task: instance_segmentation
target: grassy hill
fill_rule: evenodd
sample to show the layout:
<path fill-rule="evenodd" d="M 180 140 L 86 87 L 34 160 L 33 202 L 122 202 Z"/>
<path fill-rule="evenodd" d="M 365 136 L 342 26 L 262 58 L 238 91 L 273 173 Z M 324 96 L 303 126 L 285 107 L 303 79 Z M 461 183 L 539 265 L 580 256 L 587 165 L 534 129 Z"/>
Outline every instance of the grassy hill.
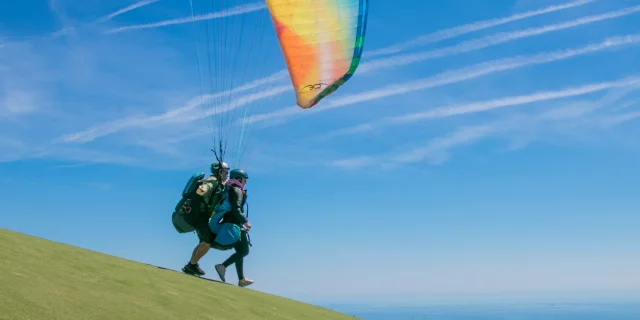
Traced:
<path fill-rule="evenodd" d="M 74 320 L 106 319 L 110 320 L 125 319 L 155 320 L 170 319 L 232 319 L 236 320 L 267 319 L 313 320 L 350 319 L 355 318 L 323 308 L 227 284 L 199 279 L 188 275 L 92 251 L 50 241 L 0 228 L 0 310 L 0 319 L 18 320 L 23 319 L 43 320 L 47 319 Z"/>

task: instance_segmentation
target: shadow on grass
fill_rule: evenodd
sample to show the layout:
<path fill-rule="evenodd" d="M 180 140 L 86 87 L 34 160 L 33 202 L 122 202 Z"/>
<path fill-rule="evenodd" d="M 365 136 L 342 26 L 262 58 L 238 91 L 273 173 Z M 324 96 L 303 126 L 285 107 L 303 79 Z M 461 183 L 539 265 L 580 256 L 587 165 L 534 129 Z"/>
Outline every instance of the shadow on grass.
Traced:
<path fill-rule="evenodd" d="M 190 276 L 204 280 L 228 285 L 232 285 L 231 284 L 209 278 L 201 277 L 203 276 L 192 275 L 185 273 L 181 271 L 176 270 L 164 267 L 152 265 L 150 264 L 146 264 L 146 265 L 158 268 L 163 270 L 180 273 L 186 275 L 186 276 Z"/>

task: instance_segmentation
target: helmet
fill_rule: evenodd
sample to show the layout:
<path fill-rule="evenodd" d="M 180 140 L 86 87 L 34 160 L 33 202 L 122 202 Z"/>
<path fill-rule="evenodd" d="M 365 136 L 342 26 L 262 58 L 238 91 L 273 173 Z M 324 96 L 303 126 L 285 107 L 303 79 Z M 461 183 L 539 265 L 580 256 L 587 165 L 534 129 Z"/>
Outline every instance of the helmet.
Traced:
<path fill-rule="evenodd" d="M 235 170 L 231 170 L 230 173 L 229 178 L 232 179 L 236 179 L 243 178 L 247 179 L 249 178 L 247 174 L 244 170 L 240 169 L 233 169 Z"/>
<path fill-rule="evenodd" d="M 211 170 L 212 174 L 216 174 L 220 169 L 220 164 L 222 164 L 222 166 L 221 166 L 223 170 L 229 170 L 229 167 L 227 163 L 223 162 L 216 162 L 211 165 Z"/>

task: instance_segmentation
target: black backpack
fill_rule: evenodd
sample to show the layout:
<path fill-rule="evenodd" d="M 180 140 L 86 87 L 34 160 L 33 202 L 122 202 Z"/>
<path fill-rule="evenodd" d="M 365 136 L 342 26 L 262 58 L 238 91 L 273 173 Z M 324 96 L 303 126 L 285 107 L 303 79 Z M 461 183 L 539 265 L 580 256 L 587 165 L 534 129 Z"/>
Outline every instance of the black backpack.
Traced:
<path fill-rule="evenodd" d="M 200 208 L 203 197 L 195 193 L 203 182 L 205 177 L 205 173 L 196 173 L 189 179 L 182 192 L 182 196 L 174 209 L 172 216 L 172 224 L 178 233 L 185 233 L 194 231 L 198 219 L 200 214 Z"/>

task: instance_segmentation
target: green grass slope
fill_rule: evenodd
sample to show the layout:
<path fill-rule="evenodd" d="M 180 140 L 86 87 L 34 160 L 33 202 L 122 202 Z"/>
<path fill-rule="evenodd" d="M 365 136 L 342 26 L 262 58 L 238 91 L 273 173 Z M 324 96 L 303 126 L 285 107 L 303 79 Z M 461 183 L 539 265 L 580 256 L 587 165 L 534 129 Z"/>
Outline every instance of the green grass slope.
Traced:
<path fill-rule="evenodd" d="M 47 319 L 86 320 L 148 319 L 152 320 L 173 319 L 232 319 L 236 320 L 271 319 L 312 320 L 355 319 L 349 316 L 319 307 L 233 285 L 204 280 L 177 272 L 164 269 L 7 230 L 0 228 L 0 319 L 18 320 L 23 319 L 43 320 Z"/>

